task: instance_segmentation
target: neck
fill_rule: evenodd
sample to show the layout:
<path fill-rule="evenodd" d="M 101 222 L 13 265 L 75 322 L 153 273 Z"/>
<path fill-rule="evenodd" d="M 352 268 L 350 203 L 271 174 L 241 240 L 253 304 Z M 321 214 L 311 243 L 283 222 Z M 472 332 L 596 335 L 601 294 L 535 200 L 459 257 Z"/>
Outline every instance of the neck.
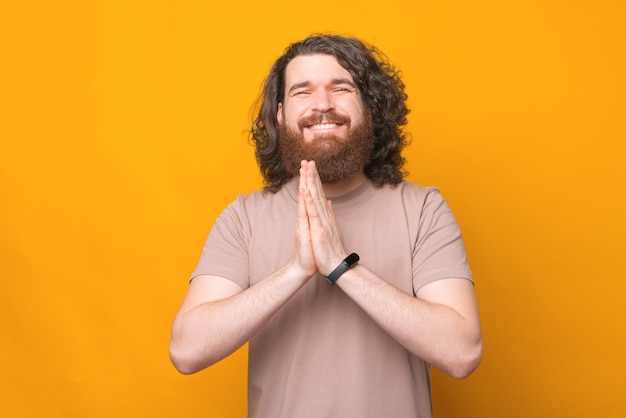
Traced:
<path fill-rule="evenodd" d="M 330 198 L 344 195 L 356 189 L 367 181 L 367 178 L 362 171 L 354 176 L 344 181 L 335 183 L 323 183 L 324 192 L 327 198 Z"/>

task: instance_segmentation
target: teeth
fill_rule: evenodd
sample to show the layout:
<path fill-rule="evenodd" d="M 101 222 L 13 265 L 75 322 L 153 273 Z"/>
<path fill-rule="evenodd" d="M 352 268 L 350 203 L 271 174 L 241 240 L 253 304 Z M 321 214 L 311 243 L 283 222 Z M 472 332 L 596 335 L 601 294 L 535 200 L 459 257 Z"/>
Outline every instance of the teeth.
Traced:
<path fill-rule="evenodd" d="M 313 125 L 312 124 L 311 129 L 327 129 L 334 128 L 338 125 L 335 123 L 323 123 L 325 124 L 319 124 Z"/>

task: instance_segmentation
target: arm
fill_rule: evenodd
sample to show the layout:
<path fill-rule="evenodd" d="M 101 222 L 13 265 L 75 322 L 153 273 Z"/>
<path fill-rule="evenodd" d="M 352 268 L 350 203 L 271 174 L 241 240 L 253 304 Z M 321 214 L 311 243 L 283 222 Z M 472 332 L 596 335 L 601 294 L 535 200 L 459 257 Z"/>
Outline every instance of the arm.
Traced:
<path fill-rule="evenodd" d="M 240 347 L 268 322 L 275 313 L 318 271 L 312 255 L 309 225 L 302 192 L 298 204 L 298 219 L 296 227 L 295 252 L 288 264 L 250 288 L 243 290 L 239 285 L 225 278 L 206 275 L 195 277 L 190 285 L 186 296 L 174 320 L 170 346 L 170 356 L 173 363 L 180 372 L 187 374 L 199 371 L 226 357 Z"/>
<path fill-rule="evenodd" d="M 455 278 L 439 280 L 429 284 L 420 289 L 416 297 L 402 292 L 377 276 L 362 265 L 358 265 L 342 275 L 336 284 L 389 334 L 408 350 L 420 358 L 456 378 L 466 378 L 478 365 L 481 359 L 482 347 L 478 310 L 472 283 L 468 280 Z"/>
<path fill-rule="evenodd" d="M 466 377 L 477 367 L 482 355 L 482 343 L 477 305 L 472 283 L 466 279 L 452 278 L 436 281 L 422 287 L 414 297 L 401 291 L 382 279 L 362 265 L 358 265 L 342 275 L 336 284 L 390 335 L 408 350 L 425 361 L 458 378 Z M 318 269 L 322 274 L 327 275 L 348 255 L 343 248 L 331 206 L 325 198 L 321 182 L 316 172 L 314 163 L 307 163 L 306 167 L 307 187 L 306 206 L 310 224 L 313 250 Z"/>
<path fill-rule="evenodd" d="M 170 356 L 174 365 L 181 373 L 188 374 L 197 372 L 213 364 L 231 354 L 251 338 L 305 282 L 287 266 L 255 285 L 245 290 L 235 283 L 225 278 L 206 275 L 196 277 L 191 283 L 182 305 L 174 320 L 170 346 Z"/>

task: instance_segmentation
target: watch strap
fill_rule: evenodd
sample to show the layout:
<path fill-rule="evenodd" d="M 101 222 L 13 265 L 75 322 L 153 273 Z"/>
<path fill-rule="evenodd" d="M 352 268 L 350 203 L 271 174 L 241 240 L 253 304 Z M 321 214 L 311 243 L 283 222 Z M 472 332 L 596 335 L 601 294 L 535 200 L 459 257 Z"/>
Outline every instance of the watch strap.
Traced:
<path fill-rule="evenodd" d="M 337 280 L 344 273 L 352 267 L 357 264 L 360 258 L 357 253 L 352 253 L 346 257 L 326 278 L 331 285 L 334 285 Z"/>

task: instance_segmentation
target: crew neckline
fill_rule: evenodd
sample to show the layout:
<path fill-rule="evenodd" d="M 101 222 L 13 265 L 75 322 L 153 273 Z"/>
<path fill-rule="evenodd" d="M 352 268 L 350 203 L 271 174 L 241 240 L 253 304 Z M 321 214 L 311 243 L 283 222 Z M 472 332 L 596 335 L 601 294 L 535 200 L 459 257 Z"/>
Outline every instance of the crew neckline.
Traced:
<path fill-rule="evenodd" d="M 368 196 L 370 191 L 374 189 L 373 183 L 368 178 L 365 182 L 350 192 L 340 195 L 326 198 L 332 202 L 333 206 L 341 206 L 348 203 L 359 202 Z M 294 177 L 284 186 L 288 191 L 292 198 L 297 202 L 298 194 L 298 178 Z"/>

